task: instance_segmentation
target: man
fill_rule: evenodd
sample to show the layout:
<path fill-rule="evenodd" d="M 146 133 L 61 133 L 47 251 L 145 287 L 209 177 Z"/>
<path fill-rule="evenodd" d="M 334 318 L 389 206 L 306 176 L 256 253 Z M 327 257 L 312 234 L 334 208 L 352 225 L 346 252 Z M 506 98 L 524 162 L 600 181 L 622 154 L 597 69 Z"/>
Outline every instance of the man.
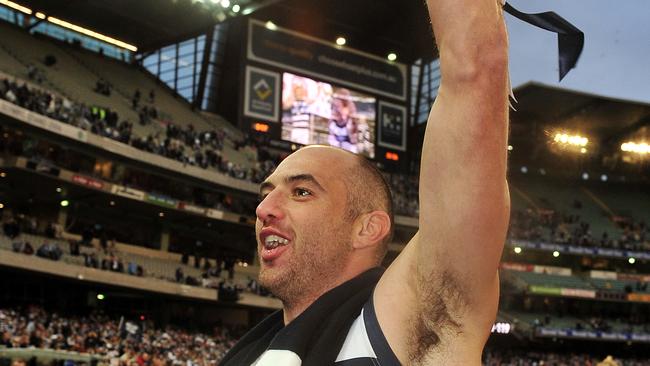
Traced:
<path fill-rule="evenodd" d="M 509 219 L 509 195 L 506 180 L 506 157 L 508 108 L 507 37 L 500 4 L 493 0 L 426 0 L 440 54 L 442 82 L 427 125 L 421 160 L 419 231 L 385 272 L 376 269 L 385 254 L 392 227 L 390 194 L 379 174 L 362 158 L 336 148 L 319 146 L 304 148 L 286 158 L 261 186 L 262 200 L 256 211 L 258 248 L 261 263 L 260 283 L 283 301 L 283 310 L 266 319 L 244 337 L 223 360 L 223 365 L 480 365 L 483 348 L 496 315 L 498 303 L 498 267 Z"/>
<path fill-rule="evenodd" d="M 328 128 L 329 132 L 328 139 L 328 145 L 339 147 L 352 152 L 357 153 L 357 122 L 355 121 L 356 107 L 349 90 L 345 89 L 340 89 L 338 93 L 334 94 L 331 105 L 331 117 Z"/>

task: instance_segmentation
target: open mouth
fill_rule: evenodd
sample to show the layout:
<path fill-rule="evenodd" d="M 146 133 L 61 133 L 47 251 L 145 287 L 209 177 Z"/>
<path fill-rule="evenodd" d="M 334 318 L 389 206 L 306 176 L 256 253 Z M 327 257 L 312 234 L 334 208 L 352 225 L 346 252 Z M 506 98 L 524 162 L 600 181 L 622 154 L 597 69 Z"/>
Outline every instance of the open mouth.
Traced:
<path fill-rule="evenodd" d="M 261 259 L 265 262 L 270 262 L 278 258 L 288 247 L 290 240 L 275 233 L 262 233 L 261 237 L 262 245 L 262 249 L 260 255 Z"/>
<path fill-rule="evenodd" d="M 268 235 L 264 240 L 264 248 L 268 250 L 271 250 L 277 248 L 277 247 L 287 245 L 289 242 L 289 240 L 285 238 L 275 235 Z"/>

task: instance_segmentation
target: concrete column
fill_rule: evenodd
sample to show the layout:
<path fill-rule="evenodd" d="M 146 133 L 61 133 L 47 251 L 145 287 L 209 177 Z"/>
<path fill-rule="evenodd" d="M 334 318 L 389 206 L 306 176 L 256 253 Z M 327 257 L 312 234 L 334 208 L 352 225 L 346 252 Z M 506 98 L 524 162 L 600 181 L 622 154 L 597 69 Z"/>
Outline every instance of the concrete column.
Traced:
<path fill-rule="evenodd" d="M 161 229 L 161 233 L 160 250 L 164 252 L 168 252 L 169 251 L 170 237 L 170 232 L 169 228 L 165 227 Z"/>
<path fill-rule="evenodd" d="M 58 224 L 63 228 L 67 227 L 66 226 L 67 219 L 68 213 L 67 207 L 60 207 L 58 214 L 57 220 L 57 224 Z"/>

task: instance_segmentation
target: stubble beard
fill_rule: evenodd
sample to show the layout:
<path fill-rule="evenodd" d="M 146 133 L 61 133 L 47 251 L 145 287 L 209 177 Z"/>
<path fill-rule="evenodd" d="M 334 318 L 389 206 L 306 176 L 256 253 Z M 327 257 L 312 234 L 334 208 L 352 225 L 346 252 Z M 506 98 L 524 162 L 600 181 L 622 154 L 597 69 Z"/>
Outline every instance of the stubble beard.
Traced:
<path fill-rule="evenodd" d="M 299 242 L 289 244 L 294 246 L 291 250 L 290 257 L 282 269 L 274 268 L 264 268 L 264 264 L 261 265 L 259 279 L 260 285 L 266 288 L 275 296 L 282 301 L 286 308 L 307 300 L 314 300 L 335 285 L 346 264 L 346 260 L 352 250 L 349 240 L 351 228 L 344 224 L 339 227 L 335 227 L 329 230 L 312 231 L 310 235 Z"/>

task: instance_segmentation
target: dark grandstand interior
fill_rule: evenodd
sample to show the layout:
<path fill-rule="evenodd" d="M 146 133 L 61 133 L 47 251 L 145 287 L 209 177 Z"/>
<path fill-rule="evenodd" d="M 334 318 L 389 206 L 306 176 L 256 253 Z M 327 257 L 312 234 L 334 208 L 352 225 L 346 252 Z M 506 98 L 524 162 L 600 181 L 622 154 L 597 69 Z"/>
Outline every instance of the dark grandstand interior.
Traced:
<path fill-rule="evenodd" d="M 256 282 L 260 262 L 254 230 L 260 183 L 292 152 L 307 144 L 328 143 L 327 118 L 323 119 L 321 94 L 350 93 L 362 124 L 356 145 L 341 148 L 367 156 L 382 172 L 392 191 L 396 228 L 384 264 L 389 266 L 419 229 L 418 180 L 420 153 L 428 112 L 440 81 L 440 66 L 425 6 L 417 0 L 396 8 L 391 1 L 199 0 L 84 1 L 0 0 L 0 331 L 0 366 L 75 365 L 144 366 L 216 365 L 244 333 L 283 304 Z M 510 224 L 499 271 L 501 284 L 499 312 L 483 357 L 483 365 L 595 365 L 610 355 L 621 365 L 650 365 L 650 168 L 648 152 L 650 105 L 531 82 L 515 87 L 516 103 L 511 113 L 508 177 L 511 203 Z M 386 79 L 334 75 L 335 66 L 343 69 L 360 60 Z M 390 112 L 400 122 L 386 133 Z M 399 54 L 398 60 L 385 61 L 389 53 Z M 349 37 L 335 45 L 341 33 Z"/>

